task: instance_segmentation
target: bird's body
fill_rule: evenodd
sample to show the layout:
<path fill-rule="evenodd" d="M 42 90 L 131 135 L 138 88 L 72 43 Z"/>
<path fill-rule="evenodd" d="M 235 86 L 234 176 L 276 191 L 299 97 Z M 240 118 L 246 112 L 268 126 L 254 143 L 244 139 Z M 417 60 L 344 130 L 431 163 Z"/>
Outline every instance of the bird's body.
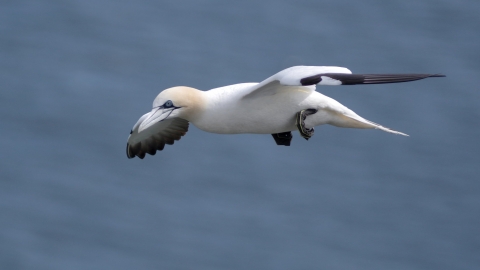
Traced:
<path fill-rule="evenodd" d="M 127 145 L 127 155 L 130 159 L 135 156 L 144 157 L 146 153 L 155 154 L 156 150 L 162 150 L 165 144 L 173 144 L 174 140 L 179 140 L 187 131 L 189 122 L 204 131 L 213 133 L 228 134 L 250 133 L 261 134 L 283 134 L 299 129 L 301 135 L 307 139 L 311 136 L 303 133 L 299 125 L 299 120 L 306 130 L 311 129 L 312 135 L 314 126 L 328 124 L 340 127 L 355 128 L 373 128 L 396 134 L 406 135 L 366 120 L 335 100 L 315 91 L 315 85 L 329 85 L 383 83 L 401 82 L 422 79 L 428 77 L 437 77 L 442 75 L 418 74 L 394 75 L 352 75 L 348 69 L 339 67 L 317 67 L 299 66 L 284 70 L 259 83 L 244 83 L 226 86 L 206 91 L 202 91 L 188 87 L 175 87 L 164 90 L 154 100 L 152 111 L 142 116 L 132 130 Z M 304 120 L 299 118 L 299 113 L 309 109 L 314 114 L 302 115 Z M 291 135 L 288 144 L 281 145 L 290 145 Z"/>
<path fill-rule="evenodd" d="M 227 86 L 202 92 L 206 104 L 205 109 L 197 119 L 190 120 L 190 122 L 200 129 L 208 132 L 224 134 L 238 134 L 242 133 L 269 134 L 296 130 L 295 121 L 295 114 L 303 109 L 314 108 L 320 111 L 307 119 L 306 124 L 310 127 L 331 123 L 340 126 L 344 125 L 336 115 L 336 111 L 355 117 L 360 117 L 351 110 L 332 99 L 315 91 L 315 86 L 283 86 L 273 95 L 260 95 L 249 97 L 248 94 L 257 83 L 246 83 Z"/>
<path fill-rule="evenodd" d="M 205 131 L 214 133 L 229 134 L 247 133 L 264 134 L 269 134 L 295 130 L 295 122 L 294 118 L 297 108 L 301 108 L 307 106 L 303 103 L 314 93 L 306 87 L 286 87 L 281 91 L 274 95 L 253 97 L 248 97 L 249 90 L 257 83 L 246 83 L 227 86 L 204 92 L 207 103 L 207 108 L 201 118 L 196 121 L 192 121 L 192 124 Z M 284 104 L 284 106 L 269 106 L 269 104 Z M 293 91 L 287 94 L 286 91 Z"/>

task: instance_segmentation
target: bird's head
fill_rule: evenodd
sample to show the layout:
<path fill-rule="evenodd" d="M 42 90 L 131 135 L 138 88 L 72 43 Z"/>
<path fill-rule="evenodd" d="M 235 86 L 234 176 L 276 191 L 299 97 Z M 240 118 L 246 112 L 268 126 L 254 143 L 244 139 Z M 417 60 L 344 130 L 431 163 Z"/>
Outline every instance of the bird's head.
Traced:
<path fill-rule="evenodd" d="M 152 111 L 142 116 L 141 123 L 139 123 L 138 132 L 140 132 L 159 122 L 172 118 L 181 118 L 188 121 L 203 107 L 204 103 L 201 93 L 203 92 L 193 88 L 181 86 L 166 89 L 159 93 L 153 103 Z"/>

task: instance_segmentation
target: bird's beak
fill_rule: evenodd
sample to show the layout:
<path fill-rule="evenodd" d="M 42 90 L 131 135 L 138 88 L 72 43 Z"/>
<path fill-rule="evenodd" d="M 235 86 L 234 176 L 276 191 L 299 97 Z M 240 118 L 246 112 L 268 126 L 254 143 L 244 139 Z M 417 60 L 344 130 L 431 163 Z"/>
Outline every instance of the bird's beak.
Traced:
<path fill-rule="evenodd" d="M 138 131 L 139 132 L 140 132 L 152 126 L 157 123 L 162 121 L 168 118 L 174 110 L 180 108 L 178 107 L 164 108 L 163 106 L 159 106 L 152 109 L 153 110 L 145 115 L 144 114 L 144 119 L 140 124 Z"/>

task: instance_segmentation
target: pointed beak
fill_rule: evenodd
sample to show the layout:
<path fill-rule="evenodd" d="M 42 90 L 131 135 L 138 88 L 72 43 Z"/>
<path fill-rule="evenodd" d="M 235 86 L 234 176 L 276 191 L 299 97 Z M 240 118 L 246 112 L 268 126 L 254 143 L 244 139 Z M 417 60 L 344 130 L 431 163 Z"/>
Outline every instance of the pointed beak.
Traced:
<path fill-rule="evenodd" d="M 178 107 L 164 108 L 163 106 L 159 106 L 152 109 L 152 111 L 146 114 L 144 119 L 141 123 L 139 127 L 138 132 L 140 132 L 152 126 L 157 123 L 166 119 L 167 119 L 174 110 L 180 108 Z"/>

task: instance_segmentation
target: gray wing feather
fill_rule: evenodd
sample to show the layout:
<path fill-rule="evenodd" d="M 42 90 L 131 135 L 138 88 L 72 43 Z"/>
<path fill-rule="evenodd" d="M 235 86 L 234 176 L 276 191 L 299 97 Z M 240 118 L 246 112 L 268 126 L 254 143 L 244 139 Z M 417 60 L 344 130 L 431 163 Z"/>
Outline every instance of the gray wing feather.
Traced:
<path fill-rule="evenodd" d="M 164 149 L 165 144 L 173 145 L 175 141 L 179 141 L 181 137 L 185 135 L 188 130 L 189 125 L 189 121 L 179 118 L 172 118 L 159 122 L 145 130 L 139 133 L 138 132 L 138 127 L 133 130 L 127 142 L 126 153 L 128 158 L 133 158 L 136 156 L 143 159 L 147 153 L 151 155 L 155 155 L 157 150 L 160 151 Z"/>

